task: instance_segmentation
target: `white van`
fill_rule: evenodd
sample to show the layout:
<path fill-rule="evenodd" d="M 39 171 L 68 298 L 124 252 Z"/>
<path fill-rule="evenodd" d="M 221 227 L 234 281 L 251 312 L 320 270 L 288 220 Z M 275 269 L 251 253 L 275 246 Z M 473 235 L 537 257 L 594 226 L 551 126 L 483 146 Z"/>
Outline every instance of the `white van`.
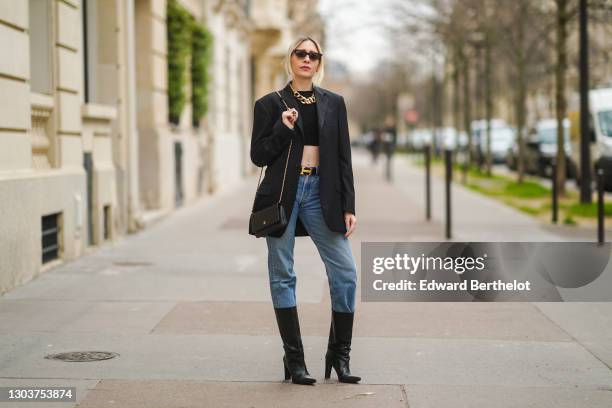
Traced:
<path fill-rule="evenodd" d="M 594 173 L 594 166 L 598 161 L 604 170 L 605 178 L 605 186 L 607 190 L 612 190 L 612 88 L 605 88 L 603 89 L 596 89 L 589 91 L 590 115 L 590 126 L 591 128 L 589 132 L 591 141 L 590 147 L 591 163 L 591 169 Z M 576 165 L 578 172 L 580 171 L 580 138 L 578 137 L 572 141 L 572 156 Z M 592 179 L 593 181 L 595 176 L 593 172 Z"/>
<path fill-rule="evenodd" d="M 516 138 L 516 133 L 513 128 L 506 123 L 503 119 L 493 118 L 491 121 L 491 153 L 493 163 L 501 163 L 505 162 L 508 151 L 512 146 Z M 476 152 L 477 160 L 484 163 L 486 159 L 487 142 L 486 137 L 487 121 L 483 119 L 471 121 L 472 142 Z"/>

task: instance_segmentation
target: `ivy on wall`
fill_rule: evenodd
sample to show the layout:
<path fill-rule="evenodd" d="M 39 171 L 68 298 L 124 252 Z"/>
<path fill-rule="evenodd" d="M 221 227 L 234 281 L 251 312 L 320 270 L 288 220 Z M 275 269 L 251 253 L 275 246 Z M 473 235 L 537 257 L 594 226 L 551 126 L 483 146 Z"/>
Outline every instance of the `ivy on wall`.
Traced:
<path fill-rule="evenodd" d="M 192 33 L 192 61 L 191 68 L 192 90 L 192 123 L 194 127 L 198 127 L 200 121 L 207 111 L 208 107 L 208 68 L 211 56 L 212 36 L 208 30 L 202 24 L 194 23 Z"/>
<path fill-rule="evenodd" d="M 167 44 L 169 121 L 175 125 L 179 124 L 181 114 L 187 101 L 186 90 L 188 68 L 190 64 L 192 94 L 191 98 L 192 108 L 192 124 L 197 127 L 201 118 L 205 115 L 207 108 L 208 74 L 208 68 L 210 57 L 210 49 L 212 42 L 212 37 L 203 24 L 196 22 L 192 15 L 175 0 L 167 0 Z"/>

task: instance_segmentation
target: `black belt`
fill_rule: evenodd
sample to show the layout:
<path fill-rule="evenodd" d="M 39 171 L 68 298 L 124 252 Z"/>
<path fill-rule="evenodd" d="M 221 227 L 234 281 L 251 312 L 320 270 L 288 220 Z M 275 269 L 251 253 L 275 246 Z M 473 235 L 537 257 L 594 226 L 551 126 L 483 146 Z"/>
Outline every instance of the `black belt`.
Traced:
<path fill-rule="evenodd" d="M 300 175 L 313 175 L 317 174 L 318 167 L 313 167 L 301 166 Z"/>

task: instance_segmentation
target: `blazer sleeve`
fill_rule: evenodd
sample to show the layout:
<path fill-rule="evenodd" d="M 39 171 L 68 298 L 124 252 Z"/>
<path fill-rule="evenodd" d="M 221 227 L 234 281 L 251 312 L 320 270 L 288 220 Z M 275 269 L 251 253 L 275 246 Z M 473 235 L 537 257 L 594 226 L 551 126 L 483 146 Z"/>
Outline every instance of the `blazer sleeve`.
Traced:
<path fill-rule="evenodd" d="M 339 112 L 339 155 L 340 173 L 342 193 L 342 206 L 343 212 L 349 212 L 355 215 L 355 193 L 352 167 L 351 150 L 348 126 L 346 105 L 343 97 L 341 96 Z"/>
<path fill-rule="evenodd" d="M 296 131 L 288 127 L 283 123 L 281 117 L 274 121 L 262 103 L 259 99 L 255 104 L 254 110 L 252 136 L 250 147 L 250 156 L 251 160 L 256 166 L 263 167 L 274 161 L 282 152 L 290 142 Z"/>

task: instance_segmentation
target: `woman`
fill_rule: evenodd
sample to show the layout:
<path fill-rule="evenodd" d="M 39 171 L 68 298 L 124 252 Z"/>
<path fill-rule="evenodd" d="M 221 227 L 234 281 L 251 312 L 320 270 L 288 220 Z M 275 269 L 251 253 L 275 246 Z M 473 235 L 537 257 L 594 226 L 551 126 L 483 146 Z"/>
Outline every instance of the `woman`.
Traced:
<path fill-rule="evenodd" d="M 289 48 L 284 66 L 290 82 L 278 93 L 272 92 L 255 101 L 250 157 L 256 166 L 267 166 L 264 178 L 258 188 L 253 205 L 254 212 L 280 201 L 286 213 L 288 221 L 285 227 L 267 235 L 269 281 L 273 304 L 285 354 L 283 358 L 286 379 L 298 384 L 313 384 L 317 381 L 309 375 L 305 362 L 296 304 L 293 251 L 296 236 L 311 236 L 324 263 L 330 287 L 332 317 L 327 351 L 325 357 L 325 378 L 329 378 L 333 366 L 340 382 L 357 383 L 361 378 L 350 374 L 349 355 L 351 346 L 357 276 L 355 263 L 348 239 L 356 227 L 355 198 L 346 108 L 343 97 L 313 84 L 321 81 L 324 69 L 321 46 L 311 37 L 301 37 Z"/>

